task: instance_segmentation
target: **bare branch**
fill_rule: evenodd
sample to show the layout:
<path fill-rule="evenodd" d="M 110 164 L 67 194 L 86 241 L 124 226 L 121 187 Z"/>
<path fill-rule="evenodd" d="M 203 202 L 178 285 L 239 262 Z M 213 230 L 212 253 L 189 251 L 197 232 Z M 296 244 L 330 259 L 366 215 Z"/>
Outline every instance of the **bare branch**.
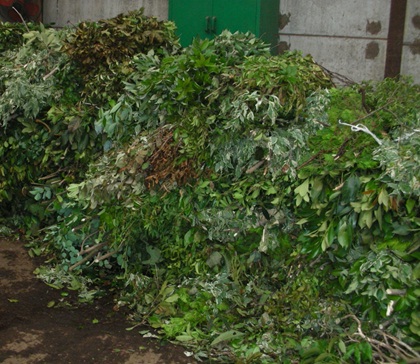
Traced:
<path fill-rule="evenodd" d="M 28 33 L 29 31 L 30 33 L 30 30 L 24 18 L 20 12 L 13 6 L 12 5 L 12 9 L 17 13 L 25 27 Z"/>
<path fill-rule="evenodd" d="M 69 268 L 69 271 L 71 271 L 75 269 L 77 267 L 83 264 L 93 257 L 96 253 L 96 250 L 94 250 L 84 258 L 73 265 Z"/>

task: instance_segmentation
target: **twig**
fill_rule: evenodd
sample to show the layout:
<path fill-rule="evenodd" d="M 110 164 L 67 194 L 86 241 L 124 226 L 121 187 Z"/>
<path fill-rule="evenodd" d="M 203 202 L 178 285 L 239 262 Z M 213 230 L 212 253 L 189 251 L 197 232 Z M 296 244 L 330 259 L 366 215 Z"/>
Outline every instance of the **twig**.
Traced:
<path fill-rule="evenodd" d="M 334 158 L 334 160 L 338 160 L 343 154 L 344 156 L 345 150 L 345 148 L 348 143 L 350 140 L 350 138 L 346 138 L 346 139 L 342 144 L 339 149 Z"/>
<path fill-rule="evenodd" d="M 375 332 L 377 332 L 383 335 L 383 336 L 392 340 L 400 346 L 405 348 L 410 354 L 408 355 L 412 355 L 416 358 L 419 358 L 420 360 L 420 354 L 407 344 L 396 337 L 392 335 L 387 333 L 380 330 L 376 330 Z"/>
<path fill-rule="evenodd" d="M 44 82 L 47 79 L 59 70 L 59 67 L 56 67 L 46 75 L 43 78 Z"/>
<path fill-rule="evenodd" d="M 300 165 L 296 168 L 298 170 L 309 164 L 321 154 L 326 152 L 325 150 L 321 150 L 319 151 L 314 155 L 306 161 Z"/>
<path fill-rule="evenodd" d="M 356 120 L 353 124 L 357 123 L 365 119 L 366 119 L 376 113 L 384 109 L 387 111 L 386 107 L 391 104 L 395 100 L 390 100 L 383 106 L 370 112 L 364 116 Z"/>
<path fill-rule="evenodd" d="M 375 350 L 375 354 L 388 362 L 392 362 L 392 358 L 385 354 L 383 349 L 387 350 L 391 354 L 397 358 L 402 359 L 407 363 L 420 363 L 420 355 L 412 348 L 410 346 L 399 339 L 381 330 L 375 330 L 374 332 L 381 335 L 384 341 L 384 342 L 378 340 L 370 337 L 363 333 L 362 328 L 362 323 L 355 315 L 351 314 L 344 317 L 343 316 L 343 320 L 347 318 L 351 318 L 356 321 L 357 325 L 357 332 L 352 335 L 360 336 L 364 340 L 370 344 Z M 388 339 L 392 340 L 391 344 Z"/>
<path fill-rule="evenodd" d="M 39 180 L 47 180 L 52 178 L 56 176 L 61 172 L 65 170 L 61 168 L 56 171 L 46 176 L 40 177 Z"/>
<path fill-rule="evenodd" d="M 87 256 L 70 267 L 69 270 L 70 271 L 74 270 L 77 267 L 83 264 L 93 257 L 94 257 L 98 250 L 104 246 L 106 246 L 106 243 L 101 243 L 85 250 L 84 252 L 90 252 Z M 102 261 L 115 254 L 119 251 L 118 250 L 114 250 L 102 256 L 98 255 L 94 260 L 95 263 Z"/>
<path fill-rule="evenodd" d="M 99 243 L 101 244 L 93 245 L 93 246 L 86 249 L 81 250 L 79 253 L 79 255 L 83 255 L 89 253 L 89 252 L 98 250 L 104 246 L 108 244 L 105 243 Z M 83 245 L 82 243 L 82 247 L 83 249 Z"/>
<path fill-rule="evenodd" d="M 51 133 L 51 129 L 50 128 L 47 124 L 42 121 L 38 119 L 35 119 L 35 122 L 41 124 L 47 129 L 49 133 Z"/>
<path fill-rule="evenodd" d="M 347 77 L 336 72 L 334 72 L 320 65 L 317 65 L 326 72 L 330 78 L 334 85 L 335 85 L 335 82 L 331 79 L 335 78 L 336 79 L 344 85 L 346 86 L 350 86 L 355 84 L 356 82 Z"/>
<path fill-rule="evenodd" d="M 110 252 L 109 252 L 106 254 L 102 256 L 99 256 L 95 258 L 94 262 L 97 263 L 106 259 L 116 254 L 119 250 L 118 249 Z"/>
<path fill-rule="evenodd" d="M 246 169 L 246 174 L 250 174 L 254 172 L 256 170 L 262 165 L 266 162 L 266 159 L 264 159 L 258 162 L 247 170 Z"/>
<path fill-rule="evenodd" d="M 96 250 L 94 250 L 84 258 L 73 265 L 69 268 L 69 271 L 71 271 L 75 269 L 77 267 L 83 264 L 93 257 L 96 253 Z"/>
<path fill-rule="evenodd" d="M 17 13 L 25 27 L 28 33 L 29 31 L 30 33 L 30 30 L 26 23 L 25 19 L 24 18 L 20 12 L 13 6 L 12 5 L 12 9 Z"/>
<path fill-rule="evenodd" d="M 87 251 L 84 250 L 84 245 L 88 239 L 97 233 L 99 232 L 97 231 L 95 231 L 91 233 L 86 236 L 83 240 L 80 248 L 79 255 L 85 254 Z M 82 223 L 83 222 L 87 219 L 83 218 L 85 219 L 82 219 Z M 89 252 L 91 250 L 90 248 Z"/>

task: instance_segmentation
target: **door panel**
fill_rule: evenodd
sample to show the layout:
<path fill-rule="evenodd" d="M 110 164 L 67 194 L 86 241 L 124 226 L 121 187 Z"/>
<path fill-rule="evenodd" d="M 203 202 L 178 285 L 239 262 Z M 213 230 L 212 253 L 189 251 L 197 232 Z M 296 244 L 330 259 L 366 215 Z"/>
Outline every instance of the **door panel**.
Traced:
<path fill-rule="evenodd" d="M 169 7 L 169 19 L 175 21 L 178 28 L 177 33 L 180 37 L 181 45 L 184 46 L 191 44 L 193 38 L 198 37 L 203 39 L 211 36 L 210 27 L 211 27 L 210 20 L 212 13 L 212 0 L 170 0 Z"/>
<path fill-rule="evenodd" d="M 279 0 L 169 0 L 169 19 L 175 21 L 178 28 L 177 34 L 181 37 L 181 46 L 187 46 L 191 44 L 193 38 L 197 37 L 202 38 L 211 38 L 227 29 L 233 32 L 251 32 L 265 41 L 275 47 L 278 41 Z"/>
<path fill-rule="evenodd" d="M 258 20 L 258 0 L 213 0 L 213 14 L 216 18 L 216 33 L 220 34 L 223 30 L 227 29 L 234 33 L 236 31 L 245 32 L 249 31 L 255 34 L 258 33 L 257 26 Z"/>

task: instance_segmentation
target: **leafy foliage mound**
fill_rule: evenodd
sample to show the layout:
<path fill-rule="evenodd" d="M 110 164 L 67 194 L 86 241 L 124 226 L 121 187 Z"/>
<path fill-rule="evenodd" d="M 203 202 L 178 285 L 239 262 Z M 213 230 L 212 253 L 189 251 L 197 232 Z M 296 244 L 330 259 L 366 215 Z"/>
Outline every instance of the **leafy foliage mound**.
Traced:
<path fill-rule="evenodd" d="M 114 18 L 97 22 L 81 22 L 72 36 L 65 43 L 64 50 L 69 54 L 70 58 L 81 64 L 85 73 L 93 72 L 99 65 L 103 65 L 128 61 L 135 55 L 141 53 L 146 53 L 152 49 L 163 48 L 172 49 L 176 40 L 170 28 L 163 22 L 156 19 L 156 18 L 143 16 L 143 9 L 126 14 L 122 14 Z"/>
<path fill-rule="evenodd" d="M 15 49 L 22 46 L 24 42 L 23 34 L 27 33 L 27 31 L 38 30 L 40 26 L 35 23 L 28 23 L 26 24 L 18 23 L 0 22 L 0 56 L 5 52 Z"/>
<path fill-rule="evenodd" d="M 100 100 L 115 97 L 121 90 L 121 83 L 132 70 L 131 61 L 133 56 L 142 53 L 147 53 L 152 50 L 171 52 L 178 48 L 178 42 L 174 32 L 174 26 L 168 22 L 159 21 L 153 17 L 143 16 L 143 9 L 122 14 L 114 18 L 97 22 L 83 22 L 79 24 L 75 31 L 64 43 L 63 49 L 75 64 L 79 73 L 84 80 L 86 97 L 92 98 L 96 95 Z"/>
<path fill-rule="evenodd" d="M 78 178 L 84 171 L 88 163 L 102 148 L 102 140 L 95 131 L 94 122 L 99 109 L 117 92 L 124 75 L 119 67 L 117 75 L 109 74 L 111 67 L 117 67 L 117 59 L 107 59 L 111 64 L 97 63 L 97 67 L 90 68 L 92 78 L 84 79 L 78 62 L 73 55 L 71 45 L 75 37 L 82 37 L 80 32 L 69 29 L 58 30 L 40 25 L 27 25 L 31 31 L 24 33 L 25 25 L 5 25 L 0 30 L 1 40 L 10 41 L 10 28 L 15 31 L 13 39 L 24 44 L 20 47 L 2 54 L 0 66 L 0 119 L 2 143 L 0 147 L 0 156 L 3 162 L 0 168 L 0 174 L 5 177 L 0 181 L 1 214 L 20 213 L 23 204 L 42 220 L 51 210 L 51 206 L 31 203 L 25 196 L 33 195 L 37 201 L 50 198 L 61 191 L 62 187 Z M 157 52 L 163 51 L 161 45 L 176 47 L 173 24 L 158 22 L 153 18 L 145 18 L 140 11 L 103 22 L 104 24 L 116 22 L 119 28 L 127 29 L 132 25 L 136 35 L 131 42 L 131 52 L 147 51 L 155 47 Z M 129 68 L 130 60 L 129 55 L 124 55 L 124 66 Z M 101 43 L 103 39 L 96 34 L 95 42 Z M 144 32 L 147 36 L 138 44 L 139 38 Z M 86 96 L 89 88 L 96 91 Z M 30 191 L 33 184 L 37 185 L 36 190 Z M 104 59 L 99 56 L 98 52 L 94 55 L 100 60 Z M 1 43 L 3 47 L 10 47 L 5 43 Z M 92 55 L 92 48 L 87 49 Z"/>
<path fill-rule="evenodd" d="M 81 66 L 64 53 L 65 65 L 51 76 L 55 81 L 37 113 L 31 108 L 23 119 L 27 105 L 18 104 L 7 120 L 17 126 L 13 130 L 18 141 L 32 140 L 43 128 L 48 141 L 51 126 L 60 142 L 48 152 L 66 160 L 67 171 L 78 166 L 80 172 L 54 184 L 35 185 L 29 196 L 50 205 L 50 220 L 31 252 L 55 252 L 54 268 L 41 268 L 38 273 L 51 285 L 81 286 L 82 280 L 110 280 L 121 289 L 117 304 L 131 307 L 134 319 L 155 329 L 160 337 L 181 342 L 192 349 L 197 359 L 231 362 L 286 363 L 346 362 L 358 363 L 418 360 L 419 316 L 419 231 L 420 89 L 408 80 L 387 80 L 337 88 L 311 57 L 292 52 L 272 57 L 266 45 L 252 35 L 226 32 L 212 40 L 197 40 L 184 50 L 169 44 L 146 53 L 133 53 L 122 60 L 112 60 L 109 65 L 125 63 L 131 71 L 127 74 L 122 67 L 98 66 L 98 78 L 125 81 L 116 88 L 101 89 L 101 95 L 89 93 Z M 107 23 L 83 25 L 77 30 L 107 37 L 117 34 L 108 27 L 130 29 L 136 21 L 120 26 L 121 17 Z M 74 34 L 65 44 L 70 52 L 87 54 L 85 49 L 77 50 Z M 28 119 L 40 129 L 22 129 L 21 122 Z M 6 62 L 3 66 L 11 75 L 20 73 Z M 94 289 L 83 292 L 83 299 L 94 297 Z M 88 135 L 87 144 L 79 151 L 79 142 Z M 3 80 L 2 98 L 9 85 Z M 74 75 L 81 85 L 69 82 Z M 52 160 L 42 155 L 42 164 Z M 25 174 L 21 181 L 32 181 Z"/>
<path fill-rule="evenodd" d="M 41 25 L 38 30 L 33 30 L 22 35 L 26 41 L 24 45 L 16 50 L 5 53 L 1 59 L 0 68 L 0 116 L 1 136 L 0 155 L 2 162 L 0 169 L 0 173 L 3 177 L 0 183 L 0 200 L 2 213 L 18 212 L 14 208 L 21 209 L 22 195 L 27 195 L 31 183 L 37 181 L 44 171 L 44 176 L 54 172 L 60 168 L 57 164 L 64 166 L 62 162 L 63 151 L 58 151 L 57 147 L 66 149 L 64 144 L 58 146 L 56 132 L 46 119 L 47 108 L 62 97 L 63 93 L 57 81 L 57 75 L 59 68 L 65 72 L 66 66 L 66 59 L 60 51 L 62 38 L 66 33 L 58 33 L 52 29 L 46 29 Z"/>

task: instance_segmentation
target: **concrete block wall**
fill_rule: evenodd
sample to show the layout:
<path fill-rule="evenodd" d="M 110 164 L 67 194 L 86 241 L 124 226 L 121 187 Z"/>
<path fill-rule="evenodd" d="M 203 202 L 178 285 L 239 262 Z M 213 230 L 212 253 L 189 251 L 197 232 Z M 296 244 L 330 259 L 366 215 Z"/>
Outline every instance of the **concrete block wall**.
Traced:
<path fill-rule="evenodd" d="M 402 55 L 401 72 L 402 74 L 411 75 L 417 84 L 420 84 L 420 0 L 407 0 L 407 8 L 405 24 L 403 48 Z"/>
<path fill-rule="evenodd" d="M 387 54 L 387 50 L 390 45 L 388 41 L 390 29 L 391 0 L 315 0 L 303 2 L 292 0 L 281 0 L 280 13 L 279 49 L 301 50 L 305 54 L 311 54 L 317 62 L 332 71 L 345 76 L 357 82 L 370 79 L 377 80 L 383 79 L 386 73 L 386 67 L 390 65 L 390 60 L 395 54 Z M 420 0 L 401 0 L 400 4 L 406 1 L 406 17 L 394 26 L 393 32 L 399 29 L 403 32 L 403 45 L 400 69 L 401 74 L 411 76 L 416 83 L 420 84 Z"/>
<path fill-rule="evenodd" d="M 378 80 L 383 79 L 385 71 L 390 20 L 391 0 L 314 0 L 310 1 L 280 0 L 279 27 L 279 50 L 300 50 L 304 54 L 311 54 L 315 60 L 326 68 L 358 82 L 370 79 Z M 156 16 L 160 20 L 168 19 L 168 0 L 43 0 L 44 4 L 43 18 L 45 23 L 55 23 L 57 27 L 75 24 L 83 20 L 96 20 L 113 17 L 120 13 L 144 7 L 146 15 Z M 420 0 L 400 0 L 407 1 L 405 25 L 404 34 L 400 73 L 412 76 L 416 83 L 420 83 Z"/>
<path fill-rule="evenodd" d="M 295 50 L 300 50 L 305 54 L 311 54 L 316 61 L 331 71 L 336 72 L 357 81 L 368 79 L 380 79 L 384 73 L 388 28 L 388 21 L 390 10 L 390 2 L 382 0 L 348 0 L 344 1 L 330 0 L 314 0 L 304 3 L 293 0 L 281 0 L 280 27 L 280 41 L 279 46 L 280 50 L 290 49 Z"/>
<path fill-rule="evenodd" d="M 80 21 L 89 20 L 94 21 L 113 17 L 119 14 L 144 7 L 146 16 L 155 16 L 161 20 L 167 19 L 168 15 L 168 0 L 125 0 L 121 1 L 109 0 L 43 0 L 43 21 L 46 23 L 54 23 L 57 28 L 79 23 Z"/>

